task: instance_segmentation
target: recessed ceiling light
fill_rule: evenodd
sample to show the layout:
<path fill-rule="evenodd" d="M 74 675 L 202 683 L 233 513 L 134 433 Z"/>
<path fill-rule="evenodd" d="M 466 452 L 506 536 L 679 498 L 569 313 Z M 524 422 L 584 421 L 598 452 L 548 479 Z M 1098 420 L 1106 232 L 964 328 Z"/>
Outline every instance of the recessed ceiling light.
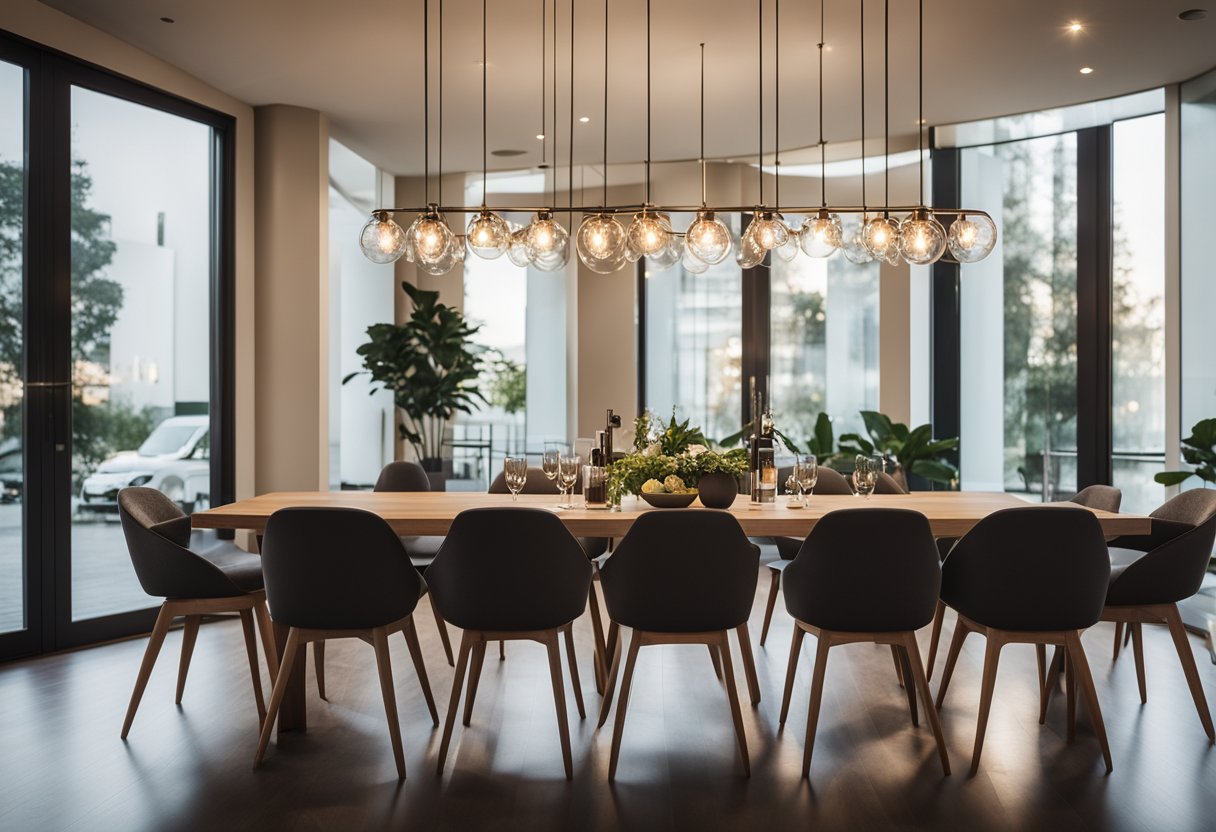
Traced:
<path fill-rule="evenodd" d="M 160 21 L 167 24 L 171 24 L 175 23 L 175 19 L 168 17 L 160 17 Z"/>
<path fill-rule="evenodd" d="M 1083 24 L 1079 21 L 1074 20 L 1070 22 L 1068 26 L 1066 27 L 1068 32 L 1073 33 L 1078 33 L 1082 32 L 1084 28 Z"/>
<path fill-rule="evenodd" d="M 542 140 L 542 142 L 545 138 L 545 134 L 537 134 L 536 137 L 537 140 Z"/>
<path fill-rule="evenodd" d="M 1185 10 L 1177 15 L 1179 19 L 1186 22 L 1191 22 L 1205 19 L 1207 15 L 1207 9 L 1194 9 Z"/>
<path fill-rule="evenodd" d="M 1084 75 L 1092 74 L 1094 72 L 1093 68 L 1087 66 L 1080 68 L 1079 72 Z"/>
<path fill-rule="evenodd" d="M 590 121 L 590 117 L 586 116 L 583 116 L 579 118 L 580 123 L 587 123 Z"/>

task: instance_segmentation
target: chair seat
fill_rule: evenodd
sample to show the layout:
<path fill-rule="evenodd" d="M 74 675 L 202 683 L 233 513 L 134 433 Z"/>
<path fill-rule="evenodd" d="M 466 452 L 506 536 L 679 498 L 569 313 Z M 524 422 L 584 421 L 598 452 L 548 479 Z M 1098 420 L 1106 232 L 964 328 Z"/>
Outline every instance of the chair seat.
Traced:
<path fill-rule="evenodd" d="M 797 555 L 803 544 L 803 539 L 794 537 L 775 537 L 774 541 L 780 557 L 783 561 L 792 561 Z"/>
<path fill-rule="evenodd" d="M 256 592 L 264 587 L 261 556 L 243 551 L 230 541 L 221 541 L 221 545 L 214 546 L 197 554 L 221 570 L 237 587 L 246 592 Z"/>
<path fill-rule="evenodd" d="M 768 563 L 767 565 L 769 569 L 775 572 L 783 572 L 792 562 L 792 560 L 779 560 Z"/>
<path fill-rule="evenodd" d="M 401 541 L 408 555 L 415 566 L 422 565 L 428 565 L 438 552 L 445 539 L 443 536 L 432 535 L 428 536 L 402 536 Z"/>
<path fill-rule="evenodd" d="M 595 560 L 607 552 L 609 542 L 609 538 L 597 537 L 578 537 L 576 539 L 587 555 L 589 559 Z"/>
<path fill-rule="evenodd" d="M 1122 573 L 1123 569 L 1120 569 L 1118 573 L 1114 571 L 1116 567 L 1121 567 L 1125 568 L 1141 558 L 1145 556 L 1146 552 L 1136 549 L 1117 547 L 1109 547 L 1108 550 L 1112 567 L 1112 573 L 1111 580 L 1113 581 L 1117 575 Z"/>

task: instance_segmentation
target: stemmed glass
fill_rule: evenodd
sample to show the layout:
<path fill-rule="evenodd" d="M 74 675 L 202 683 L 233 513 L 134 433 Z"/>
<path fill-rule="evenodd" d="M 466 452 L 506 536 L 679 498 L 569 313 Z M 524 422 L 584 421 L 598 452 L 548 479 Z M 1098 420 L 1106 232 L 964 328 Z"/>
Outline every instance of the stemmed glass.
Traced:
<path fill-rule="evenodd" d="M 527 458 L 515 457 L 505 457 L 504 462 L 504 475 L 507 487 L 511 493 L 513 502 L 517 501 L 517 495 L 525 487 L 527 476 Z"/>
<path fill-rule="evenodd" d="M 560 448 L 555 445 L 547 444 L 543 451 L 542 462 L 542 471 L 546 478 L 552 482 L 557 480 L 559 469 Z"/>
<path fill-rule="evenodd" d="M 577 455 L 559 455 L 558 480 L 565 502 L 559 504 L 559 508 L 574 509 L 572 490 L 579 477 L 581 464 L 581 458 Z M 570 496 L 565 497 L 569 490 Z"/>
<path fill-rule="evenodd" d="M 855 466 L 853 474 L 853 483 L 856 493 L 864 498 L 868 498 L 875 488 L 878 477 L 878 473 L 882 466 L 881 458 L 858 454 L 855 459 Z"/>
<path fill-rule="evenodd" d="M 817 482 L 817 472 L 818 468 L 817 457 L 813 454 L 807 454 L 796 459 L 794 474 L 798 479 L 802 494 L 809 498 Z"/>

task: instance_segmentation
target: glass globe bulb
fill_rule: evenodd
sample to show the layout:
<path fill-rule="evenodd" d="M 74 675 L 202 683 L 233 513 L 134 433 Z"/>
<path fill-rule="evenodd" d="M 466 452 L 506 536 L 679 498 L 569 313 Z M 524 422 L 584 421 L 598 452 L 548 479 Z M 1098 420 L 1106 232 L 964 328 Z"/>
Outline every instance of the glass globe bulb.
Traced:
<path fill-rule="evenodd" d="M 406 253 L 408 248 L 406 235 L 402 228 L 394 221 L 389 213 L 384 211 L 376 211 L 368 222 L 361 229 L 359 240 L 360 247 L 364 255 L 374 263 L 383 264 L 394 262 Z"/>
<path fill-rule="evenodd" d="M 842 219 L 841 244 L 841 250 L 849 261 L 856 265 L 862 265 L 872 261 L 873 257 L 865 245 L 863 231 L 863 223 L 862 218 L 851 215 L 847 222 Z"/>
<path fill-rule="evenodd" d="M 764 260 L 767 252 L 758 244 L 753 235 L 745 231 L 740 238 L 738 249 L 736 253 L 736 262 L 741 268 L 748 269 L 758 267 Z M 749 230 L 753 227 L 749 225 Z"/>
<path fill-rule="evenodd" d="M 679 262 L 684 252 L 684 247 L 681 240 L 675 234 L 668 234 L 668 244 L 654 254 L 646 257 L 645 267 L 648 272 L 659 272 L 667 270 Z"/>
<path fill-rule="evenodd" d="M 996 245 L 997 232 L 994 222 L 986 215 L 973 215 L 969 216 L 960 214 L 950 225 L 947 236 L 947 245 L 950 252 L 959 263 L 975 263 L 988 256 Z"/>
<path fill-rule="evenodd" d="M 813 217 L 808 217 L 803 223 L 800 236 L 800 244 L 802 251 L 810 257 L 823 258 L 831 256 L 842 244 L 843 235 L 841 218 L 836 214 L 830 214 L 826 209 L 822 209 Z"/>
<path fill-rule="evenodd" d="M 552 266 L 546 270 L 552 270 L 563 267 L 568 260 L 569 238 L 568 232 L 552 218 L 552 213 L 542 212 L 534 218 L 527 231 L 527 244 L 533 260 L 540 268 L 541 261 Z"/>
<path fill-rule="evenodd" d="M 505 220 L 492 212 L 483 210 L 467 225 L 466 238 L 468 247 L 471 252 L 484 259 L 495 259 L 501 256 L 507 251 L 510 241 L 510 229 Z"/>
<path fill-rule="evenodd" d="M 773 251 L 782 262 L 792 262 L 797 256 L 800 250 L 800 246 L 801 238 L 800 229 L 786 225 L 787 237 L 786 243 L 776 247 Z"/>
<path fill-rule="evenodd" d="M 701 211 L 687 230 L 684 243 L 689 252 L 697 259 L 708 265 L 720 263 L 730 254 L 732 247 L 732 238 L 728 226 L 716 217 L 713 211 Z"/>
<path fill-rule="evenodd" d="M 528 227 L 513 230 L 507 252 L 508 259 L 517 267 L 526 267 L 532 263 L 532 255 L 527 245 L 527 237 Z"/>
<path fill-rule="evenodd" d="M 946 232 L 942 225 L 926 211 L 918 210 L 900 224 L 899 248 L 902 255 L 908 262 L 917 265 L 926 265 L 937 261 L 946 250 L 947 240 Z"/>
<path fill-rule="evenodd" d="M 428 213 L 419 219 L 412 227 L 413 231 L 411 240 L 417 262 L 421 264 L 434 263 L 447 256 L 450 242 L 454 236 L 440 215 L 433 213 Z"/>
<path fill-rule="evenodd" d="M 584 218 L 576 235 L 576 245 L 580 260 L 592 271 L 601 274 L 609 274 L 618 271 L 626 260 L 627 236 L 624 226 L 612 215 L 602 214 Z"/>
<path fill-rule="evenodd" d="M 698 257 L 685 245 L 681 258 L 681 265 L 685 272 L 696 275 L 704 274 L 709 270 L 710 264 Z"/>
<path fill-rule="evenodd" d="M 630 248 L 640 256 L 652 257 L 666 248 L 669 244 L 671 236 L 670 226 L 662 215 L 644 210 L 634 216 L 627 230 L 628 242 Z"/>
<path fill-rule="evenodd" d="M 867 220 L 862 227 L 863 242 L 867 249 L 874 258 L 890 262 L 891 255 L 898 253 L 899 235 L 899 224 L 894 220 L 888 217 L 877 217 Z"/>
<path fill-rule="evenodd" d="M 758 212 L 749 225 L 746 233 L 750 235 L 754 243 L 765 251 L 772 250 L 787 243 L 789 236 L 788 230 L 784 223 L 778 219 L 770 212 Z"/>

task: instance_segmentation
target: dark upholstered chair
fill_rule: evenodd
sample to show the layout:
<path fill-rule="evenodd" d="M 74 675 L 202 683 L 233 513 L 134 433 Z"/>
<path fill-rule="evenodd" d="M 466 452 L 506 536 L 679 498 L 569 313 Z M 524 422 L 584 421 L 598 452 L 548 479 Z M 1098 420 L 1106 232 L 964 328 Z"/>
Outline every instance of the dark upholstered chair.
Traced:
<path fill-rule="evenodd" d="M 1202 724 L 1210 741 L 1216 742 L 1211 715 L 1176 603 L 1198 593 L 1211 557 L 1216 536 L 1216 490 L 1196 489 L 1180 493 L 1151 513 L 1152 527 L 1149 535 L 1117 537 L 1109 546 L 1113 570 L 1101 619 L 1114 622 L 1119 630 L 1126 624 L 1132 641 L 1141 701 L 1146 704 L 1147 698 L 1142 641 L 1142 623 L 1164 623 L 1169 629 Z M 1117 630 L 1114 642 L 1118 648 L 1120 634 Z"/>
<path fill-rule="evenodd" d="M 573 773 L 565 695 L 560 666 L 559 634 L 564 634 L 572 684 L 580 718 L 585 715 L 572 634 L 572 622 L 585 611 L 593 567 L 575 539 L 553 513 L 540 509 L 512 507 L 464 510 L 455 518 L 441 549 L 426 574 L 434 602 L 446 620 L 463 630 L 447 716 L 439 753 L 438 772 L 443 772 L 466 669 L 469 673 L 463 724 L 469 725 L 488 640 L 531 640 L 547 647 L 566 777 L 572 780 Z"/>
<path fill-rule="evenodd" d="M 1091 485 L 1076 493 L 1068 502 L 1094 509 L 1115 513 L 1119 513 L 1122 497 L 1121 490 L 1112 486 L 1100 485 Z"/>
<path fill-rule="evenodd" d="M 977 729 L 971 771 L 977 773 L 1002 646 L 1012 643 L 1064 645 L 1069 683 L 1068 736 L 1071 741 L 1075 726 L 1075 684 L 1079 681 L 1108 771 L 1113 769 L 1100 708 L 1079 633 L 1099 621 L 1111 571 L 1101 528 L 1093 512 L 1078 506 L 1028 506 L 997 511 L 981 520 L 957 544 L 943 563 L 941 599 L 959 614 L 936 702 L 940 710 L 965 637 L 973 631 L 987 637 Z"/>
<path fill-rule="evenodd" d="M 818 644 L 809 704 L 802 774 L 808 777 L 830 647 L 857 642 L 888 644 L 895 650 L 906 686 L 913 723 L 917 724 L 916 693 L 920 694 L 933 731 L 944 773 L 950 774 L 948 755 L 920 656 L 915 631 L 931 621 L 941 585 L 940 561 L 927 518 L 917 512 L 904 509 L 843 509 L 827 513 L 813 528 L 795 559 L 785 571 L 784 602 L 795 623 L 779 724 L 786 723 L 804 633 L 816 635 Z"/>
<path fill-rule="evenodd" d="M 122 489 L 118 495 L 119 517 L 134 569 L 145 593 L 163 600 L 147 646 L 120 735 L 126 739 L 166 634 L 176 616 L 185 618 L 175 702 L 180 705 L 202 615 L 237 612 L 242 623 L 259 721 L 264 719 L 265 711 L 254 629 L 256 615 L 272 680 L 277 672 L 277 659 L 270 620 L 266 607 L 260 558 L 224 541 L 204 552 L 190 551 L 191 522 L 174 501 L 155 488 L 135 487 Z"/>
<path fill-rule="evenodd" d="M 901 485 L 898 480 L 891 475 L 885 472 L 879 472 L 874 491 L 873 493 L 879 495 L 905 495 L 909 493 L 908 489 Z"/>
<path fill-rule="evenodd" d="M 774 539 L 781 560 L 767 564 L 770 571 L 770 585 L 768 599 L 759 643 L 761 647 L 765 645 L 781 582 L 781 573 L 796 556 L 802 547 L 803 539 L 794 537 L 778 537 Z M 818 467 L 817 482 L 812 495 L 826 495 L 847 496 L 854 494 L 845 477 L 838 472 L 822 465 Z M 779 483 L 784 483 L 792 469 L 786 468 L 779 475 Z"/>
<path fill-rule="evenodd" d="M 358 638 L 373 645 L 398 776 L 405 779 L 405 768 L 388 644 L 389 635 L 403 631 L 434 725 L 439 722 L 412 616 L 425 585 L 389 524 L 374 513 L 352 508 L 284 508 L 269 517 L 261 546 L 267 597 L 274 620 L 289 628 L 284 652 L 254 760 L 255 769 L 263 757 L 294 666 L 307 643 L 325 639 Z"/>
<path fill-rule="evenodd" d="M 745 774 L 750 775 L 750 764 L 733 670 L 728 633 L 737 631 L 753 703 L 759 702 L 759 689 L 752 659 L 747 625 L 757 582 L 759 549 L 748 541 L 736 519 L 729 512 L 703 509 L 668 510 L 644 512 L 634 523 L 609 560 L 601 568 L 601 581 L 612 628 L 632 627 L 613 736 L 608 779 L 614 780 L 634 669 L 639 649 L 644 645 L 706 643 L 717 672 L 721 666 Z M 617 637 L 598 725 L 604 725 L 610 708 L 621 659 L 621 639 Z"/>

